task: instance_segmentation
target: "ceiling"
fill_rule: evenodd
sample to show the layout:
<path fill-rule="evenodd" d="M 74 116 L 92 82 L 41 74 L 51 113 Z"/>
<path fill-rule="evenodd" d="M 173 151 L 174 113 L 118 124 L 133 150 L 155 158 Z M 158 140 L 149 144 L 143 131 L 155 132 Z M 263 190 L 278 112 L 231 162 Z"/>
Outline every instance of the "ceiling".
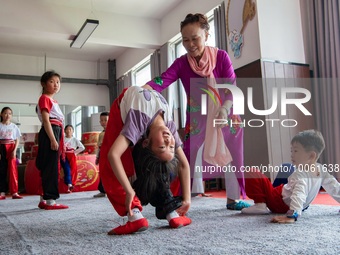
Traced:
<path fill-rule="evenodd" d="M 160 24 L 162 18 L 170 11 L 184 0 L 60 0 L 0 0 L 0 53 L 11 54 L 70 59 L 84 61 L 106 61 L 110 59 L 115 59 L 127 49 L 132 48 L 155 48 L 161 44 L 159 39 L 147 40 L 140 35 L 143 24 Z M 70 48 L 70 43 L 87 18 L 99 20 L 99 25 L 87 42 L 81 49 Z M 126 35 L 130 35 L 134 39 L 126 40 Z"/>

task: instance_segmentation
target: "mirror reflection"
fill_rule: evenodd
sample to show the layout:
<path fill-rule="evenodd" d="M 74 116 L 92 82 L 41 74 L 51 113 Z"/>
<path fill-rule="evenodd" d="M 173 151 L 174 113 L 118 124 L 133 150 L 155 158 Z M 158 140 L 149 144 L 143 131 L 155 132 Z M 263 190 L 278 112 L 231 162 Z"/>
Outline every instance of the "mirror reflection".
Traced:
<path fill-rule="evenodd" d="M 104 106 L 86 106 L 64 105 L 59 105 L 64 114 L 65 118 L 65 125 L 71 124 L 74 128 L 74 135 L 77 139 L 82 140 L 83 133 L 94 132 L 101 132 L 102 128 L 99 122 L 100 118 L 100 113 L 106 110 Z M 39 132 L 41 125 L 36 113 L 36 104 L 12 104 L 0 103 L 0 111 L 5 107 L 10 107 L 13 112 L 12 118 L 12 122 L 18 125 L 22 136 L 21 136 L 19 148 L 19 154 L 25 152 L 25 143 L 28 144 L 31 142 L 35 142 L 36 138 L 36 134 Z"/>

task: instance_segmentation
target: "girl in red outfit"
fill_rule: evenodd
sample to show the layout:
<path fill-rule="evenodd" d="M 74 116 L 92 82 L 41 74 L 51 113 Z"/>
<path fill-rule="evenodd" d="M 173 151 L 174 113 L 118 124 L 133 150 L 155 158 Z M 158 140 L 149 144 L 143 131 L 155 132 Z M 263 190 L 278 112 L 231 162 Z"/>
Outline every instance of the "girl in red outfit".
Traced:
<path fill-rule="evenodd" d="M 68 191 L 66 192 L 70 193 L 73 189 L 76 184 L 78 175 L 77 162 L 76 156 L 80 153 L 85 150 L 84 146 L 77 138 L 73 136 L 74 130 L 73 126 L 69 124 L 70 125 L 66 125 L 64 130 L 65 134 L 64 141 L 66 149 L 65 158 L 65 160 L 61 160 L 60 162 L 64 170 L 64 182 L 68 187 Z"/>
<path fill-rule="evenodd" d="M 113 229 L 107 234 L 129 234 L 148 229 L 148 222 L 142 215 L 142 205 L 150 204 L 156 208 L 156 216 L 160 219 L 167 219 L 171 228 L 176 228 L 188 225 L 192 222 L 188 217 L 184 216 L 189 209 L 191 200 L 190 189 L 190 175 L 188 162 L 181 147 L 181 143 L 167 103 L 161 94 L 153 90 L 149 90 L 133 86 L 123 92 L 113 103 L 110 112 L 109 120 L 101 148 L 99 166 L 102 182 L 109 199 L 115 209 L 120 216 L 128 216 L 128 222 L 124 225 Z M 170 175 L 176 153 L 178 161 L 178 173 L 181 183 L 183 198 L 174 198 L 170 190 Z M 134 176 L 135 165 L 137 180 L 131 185 L 128 177 Z M 132 158 L 132 146 L 135 146 L 134 153 Z"/>
<path fill-rule="evenodd" d="M 63 159 L 65 157 L 64 144 L 63 138 L 64 140 L 63 126 L 64 116 L 59 106 L 57 101 L 53 99 L 54 95 L 60 91 L 60 75 L 51 70 L 43 74 L 41 78 L 41 84 L 43 88 L 43 92 L 39 100 L 37 109 L 38 117 L 42 124 L 39 134 L 38 141 L 39 139 L 38 154 L 36 160 L 36 165 L 41 174 L 43 194 L 41 197 L 38 207 L 42 209 L 50 210 L 59 209 L 67 209 L 68 206 L 56 203 L 56 201 L 59 197 L 58 183 L 59 175 L 59 159 L 61 154 Z"/>
<path fill-rule="evenodd" d="M 4 107 L 1 112 L 0 135 L 0 201 L 6 198 L 5 194 L 7 191 L 7 173 L 9 176 L 9 189 L 13 199 L 22 199 L 23 197 L 18 194 L 18 174 L 16 158 L 16 152 L 18 147 L 19 141 L 19 137 L 21 136 L 19 128 L 13 123 L 11 123 L 12 111 L 10 107 Z"/>

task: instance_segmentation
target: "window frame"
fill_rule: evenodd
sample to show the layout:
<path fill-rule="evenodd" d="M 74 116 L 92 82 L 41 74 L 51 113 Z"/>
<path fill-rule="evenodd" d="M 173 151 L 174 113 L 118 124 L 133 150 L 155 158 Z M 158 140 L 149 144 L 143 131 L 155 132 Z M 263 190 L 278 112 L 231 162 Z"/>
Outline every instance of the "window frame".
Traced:
<path fill-rule="evenodd" d="M 135 86 L 142 86 L 146 84 L 150 79 L 151 81 L 151 71 L 150 56 L 147 57 L 147 58 L 143 60 L 133 68 L 132 75 L 132 84 Z M 145 78 L 145 83 L 143 79 L 142 78 L 141 82 L 138 82 L 138 78 L 137 77 L 138 73 L 145 69 L 145 68 L 149 68 L 149 77 Z M 138 84 L 139 83 L 141 84 Z"/>

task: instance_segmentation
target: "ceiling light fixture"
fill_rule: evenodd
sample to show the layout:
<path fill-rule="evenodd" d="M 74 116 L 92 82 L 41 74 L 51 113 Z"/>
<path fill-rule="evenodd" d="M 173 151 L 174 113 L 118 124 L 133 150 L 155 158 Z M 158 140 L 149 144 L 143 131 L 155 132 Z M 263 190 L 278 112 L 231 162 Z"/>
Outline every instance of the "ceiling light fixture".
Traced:
<path fill-rule="evenodd" d="M 71 48 L 82 48 L 82 47 L 99 24 L 99 21 L 97 20 L 87 19 L 81 28 L 76 36 L 73 40 L 70 45 Z"/>

